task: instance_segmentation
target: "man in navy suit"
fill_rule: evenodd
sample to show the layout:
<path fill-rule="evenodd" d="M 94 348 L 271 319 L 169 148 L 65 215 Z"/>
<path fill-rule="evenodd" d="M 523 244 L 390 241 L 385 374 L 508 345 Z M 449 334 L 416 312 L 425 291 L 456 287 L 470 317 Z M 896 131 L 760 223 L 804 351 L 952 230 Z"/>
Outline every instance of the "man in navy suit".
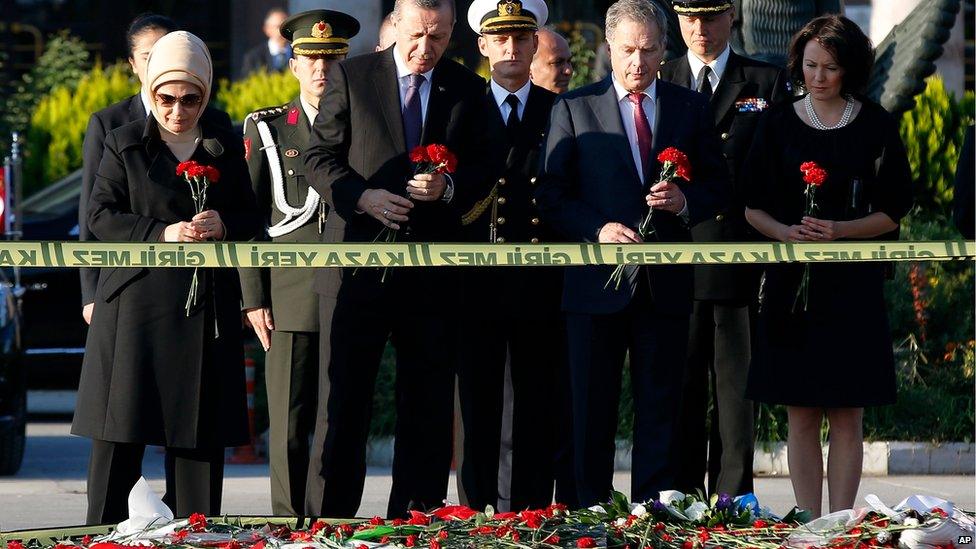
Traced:
<path fill-rule="evenodd" d="M 628 244 L 642 241 L 636 229 L 650 208 L 654 208 L 654 240 L 664 242 L 691 242 L 690 226 L 714 215 L 726 202 L 727 177 L 707 100 L 701 95 L 678 86 L 654 80 L 666 49 L 667 21 L 663 12 L 648 0 L 619 0 L 607 11 L 606 30 L 612 73 L 607 79 L 560 97 L 554 106 L 542 164 L 537 199 L 544 219 L 575 241 Z M 674 414 L 679 404 L 693 294 L 693 272 L 689 266 L 628 267 L 620 287 L 606 286 L 613 267 L 594 265 L 566 269 L 562 305 L 567 317 L 573 407 L 575 468 L 579 503 L 584 507 L 608 500 L 612 486 L 618 405 L 625 354 L 629 351 L 635 414 L 631 495 L 635 502 L 656 498 L 659 490 L 672 488 L 674 480 L 673 448 Z M 676 147 L 687 155 L 692 165 L 691 182 L 657 182 L 661 166 L 656 156 L 667 147 Z"/>

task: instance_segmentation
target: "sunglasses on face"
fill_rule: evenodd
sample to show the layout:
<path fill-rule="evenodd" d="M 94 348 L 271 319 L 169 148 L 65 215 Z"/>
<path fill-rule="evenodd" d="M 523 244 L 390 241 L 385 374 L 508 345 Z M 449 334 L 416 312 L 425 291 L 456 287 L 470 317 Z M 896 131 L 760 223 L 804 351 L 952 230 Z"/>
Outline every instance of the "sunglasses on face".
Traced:
<path fill-rule="evenodd" d="M 156 93 L 155 96 L 158 104 L 164 107 L 173 107 L 177 102 L 184 107 L 194 107 L 199 105 L 202 101 L 202 96 L 199 94 L 188 94 L 178 97 L 166 94 Z"/>

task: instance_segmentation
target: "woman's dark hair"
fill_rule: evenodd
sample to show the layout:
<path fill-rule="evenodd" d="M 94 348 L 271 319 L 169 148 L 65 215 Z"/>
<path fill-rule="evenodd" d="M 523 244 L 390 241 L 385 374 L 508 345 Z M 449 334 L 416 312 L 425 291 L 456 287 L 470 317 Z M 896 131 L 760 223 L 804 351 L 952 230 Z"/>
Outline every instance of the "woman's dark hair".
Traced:
<path fill-rule="evenodd" d="M 165 34 L 178 30 L 178 28 L 174 21 L 165 16 L 149 13 L 145 13 L 138 16 L 133 20 L 128 29 L 126 35 L 126 40 L 130 57 L 135 49 L 135 38 L 146 31 L 159 31 Z"/>
<path fill-rule="evenodd" d="M 842 89 L 842 95 L 863 92 L 866 88 L 874 61 L 874 51 L 870 40 L 854 22 L 843 16 L 830 14 L 818 17 L 809 22 L 792 38 L 788 53 L 788 69 L 791 78 L 798 87 L 804 86 L 803 67 L 804 50 L 809 40 L 815 40 L 825 49 L 831 53 L 838 64 L 844 69 Z"/>

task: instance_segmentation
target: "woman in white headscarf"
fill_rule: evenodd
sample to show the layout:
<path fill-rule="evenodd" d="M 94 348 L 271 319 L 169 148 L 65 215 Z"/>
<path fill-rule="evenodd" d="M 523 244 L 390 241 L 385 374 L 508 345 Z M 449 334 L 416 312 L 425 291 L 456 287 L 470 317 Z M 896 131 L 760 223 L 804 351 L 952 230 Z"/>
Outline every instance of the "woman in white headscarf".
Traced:
<path fill-rule="evenodd" d="M 177 516 L 220 513 L 224 448 L 248 443 L 246 400 L 241 338 L 240 285 L 235 269 L 198 269 L 198 299 L 186 306 L 194 268 L 109 268 L 102 268 L 95 295 L 95 308 L 87 343 L 72 433 L 93 439 L 88 479 L 88 523 L 114 523 L 127 518 L 127 494 L 141 475 L 141 463 L 146 444 L 166 448 L 166 502 Z M 245 164 L 242 140 L 225 128 L 201 118 L 211 92 L 212 66 L 209 50 L 197 36 L 181 31 L 168 34 L 155 43 L 149 57 L 144 87 L 153 116 L 123 126 L 109 133 L 88 206 L 88 226 L 99 241 L 172 242 L 194 243 L 209 240 L 248 240 L 257 233 L 259 222 Z M 208 188 L 204 211 L 198 214 L 187 181 L 177 174 L 177 166 L 188 159 L 217 169 L 221 177 Z"/>

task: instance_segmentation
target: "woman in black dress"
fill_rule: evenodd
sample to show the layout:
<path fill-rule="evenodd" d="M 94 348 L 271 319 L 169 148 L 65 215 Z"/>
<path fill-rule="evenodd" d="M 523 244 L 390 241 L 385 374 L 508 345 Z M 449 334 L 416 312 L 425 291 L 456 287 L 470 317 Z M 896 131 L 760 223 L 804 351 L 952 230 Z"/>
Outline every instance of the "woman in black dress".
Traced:
<path fill-rule="evenodd" d="M 127 517 L 127 495 L 139 477 L 146 444 L 166 448 L 166 502 L 178 517 L 197 512 L 216 515 L 220 509 L 224 448 L 248 442 L 241 332 L 240 285 L 236 269 L 198 269 L 198 300 L 186 308 L 194 268 L 102 268 L 98 277 L 93 317 L 87 341 L 72 433 L 93 439 L 88 478 L 88 523 L 115 523 Z M 200 39 L 186 32 L 173 32 L 159 39 L 149 55 L 144 90 L 151 99 L 151 115 L 109 132 L 88 206 L 88 225 L 99 241 L 171 242 L 192 243 L 207 240 L 249 240 L 257 233 L 259 221 L 239 135 L 201 118 L 211 91 L 212 67 L 209 51 Z M 198 214 L 187 181 L 175 172 L 179 163 L 191 159 L 220 171 L 220 179 L 208 188 L 204 211 Z"/>
<path fill-rule="evenodd" d="M 851 20 L 832 14 L 812 20 L 792 39 L 789 63 L 792 79 L 809 93 L 792 103 L 773 107 L 761 121 L 745 169 L 744 186 L 747 221 L 767 237 L 784 242 L 883 239 L 896 239 L 899 220 L 911 208 L 910 169 L 895 119 L 875 103 L 858 94 L 868 81 L 873 55 L 869 40 Z M 789 422 L 788 459 L 797 505 L 821 515 L 823 472 L 819 427 L 826 416 L 830 430 L 827 470 L 830 511 L 853 507 L 862 468 L 862 408 L 895 402 L 895 376 L 892 346 L 883 292 L 884 265 L 880 263 L 810 264 L 808 292 L 798 298 L 805 265 L 779 264 L 767 268 L 761 297 L 758 347 L 750 372 L 747 396 L 757 401 L 788 406 Z M 826 181 L 816 190 L 817 214 L 807 216 L 801 164 L 812 161 L 827 172 Z"/>

